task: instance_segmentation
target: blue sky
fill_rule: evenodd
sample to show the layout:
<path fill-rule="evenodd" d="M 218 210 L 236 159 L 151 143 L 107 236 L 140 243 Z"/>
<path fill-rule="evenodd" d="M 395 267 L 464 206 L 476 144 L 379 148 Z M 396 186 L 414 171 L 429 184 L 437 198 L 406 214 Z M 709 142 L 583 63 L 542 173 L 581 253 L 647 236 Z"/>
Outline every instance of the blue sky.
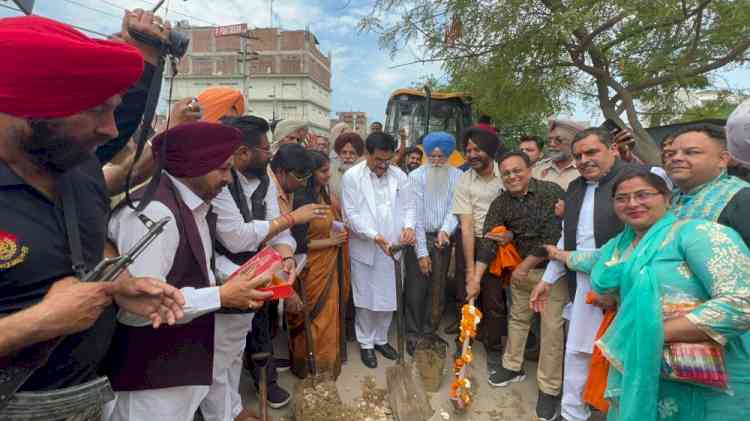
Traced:
<path fill-rule="evenodd" d="M 392 59 L 387 52 L 379 50 L 377 34 L 358 32 L 358 21 L 371 12 L 372 0 L 275 0 L 273 25 L 288 29 L 303 29 L 308 25 L 319 39 L 321 51 L 332 54 L 332 111 L 367 111 L 370 121 L 383 119 L 386 102 L 391 92 L 397 88 L 407 86 L 429 75 L 442 76 L 440 65 L 436 63 L 410 65 L 406 67 L 392 68 L 393 65 L 413 61 L 420 48 L 416 44 L 401 51 Z M 249 23 L 251 27 L 268 27 L 271 23 L 269 0 L 168 0 L 168 20 L 188 20 L 194 25 Z M 123 8 L 150 8 L 157 0 L 36 0 L 35 13 L 105 33 L 112 33 L 119 29 Z M 713 77 L 718 87 L 750 89 L 750 73 L 745 69 L 721 72 Z M 572 113 L 577 120 L 602 121 L 597 109 L 574 100 L 576 106 Z M 19 14 L 0 7 L 0 17 Z M 12 3 L 0 0 L 0 5 Z M 159 14 L 164 15 L 164 6 Z"/>
<path fill-rule="evenodd" d="M 441 71 L 438 64 L 410 66 L 406 68 L 390 69 L 393 64 L 411 61 L 414 57 L 408 52 L 402 52 L 392 60 L 386 52 L 379 50 L 376 34 L 358 32 L 357 25 L 359 20 L 370 12 L 372 1 L 341 0 L 315 1 L 307 0 L 275 0 L 274 5 L 274 24 L 286 29 L 304 29 L 308 24 L 320 43 L 320 48 L 324 54 L 332 53 L 332 111 L 367 111 L 370 121 L 383 119 L 386 102 L 391 92 L 401 86 L 406 86 L 431 74 L 439 75 Z M 270 23 L 270 13 L 269 0 L 170 0 L 168 19 L 173 20 L 187 19 L 195 25 L 248 23 L 252 26 L 268 27 Z M 123 8 L 149 8 L 156 0 L 36 0 L 35 13 L 105 33 L 118 31 Z M 0 7 L 0 17 L 18 14 Z M 80 5 L 99 10 L 89 10 Z"/>

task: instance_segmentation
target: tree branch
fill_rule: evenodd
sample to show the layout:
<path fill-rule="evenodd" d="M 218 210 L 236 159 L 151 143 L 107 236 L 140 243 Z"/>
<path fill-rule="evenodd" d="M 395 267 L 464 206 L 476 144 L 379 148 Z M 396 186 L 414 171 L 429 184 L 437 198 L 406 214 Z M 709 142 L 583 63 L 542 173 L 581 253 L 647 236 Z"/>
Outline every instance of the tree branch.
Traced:
<path fill-rule="evenodd" d="M 585 36 L 584 38 L 580 40 L 578 48 L 578 52 L 581 52 L 590 45 L 595 38 L 602 33 L 608 30 L 628 16 L 628 13 L 623 12 L 618 15 L 611 18 Z"/>
<path fill-rule="evenodd" d="M 705 0 L 697 5 L 695 9 L 687 13 L 684 13 L 682 17 L 676 18 L 655 24 L 646 26 L 630 32 L 623 32 L 620 36 L 609 42 L 604 44 L 600 47 L 602 51 L 606 51 L 630 38 L 656 29 L 672 27 L 673 26 L 684 22 L 688 20 L 704 9 L 713 0 Z"/>
<path fill-rule="evenodd" d="M 627 90 L 634 93 L 638 92 L 667 83 L 673 82 L 679 78 L 695 76 L 706 73 L 719 68 L 734 61 L 750 47 L 750 39 L 747 39 L 736 46 L 725 55 L 720 58 L 701 66 L 672 74 L 666 74 L 657 78 L 653 78 L 632 86 L 626 87 Z M 620 97 L 616 96 L 612 100 L 618 101 Z"/>

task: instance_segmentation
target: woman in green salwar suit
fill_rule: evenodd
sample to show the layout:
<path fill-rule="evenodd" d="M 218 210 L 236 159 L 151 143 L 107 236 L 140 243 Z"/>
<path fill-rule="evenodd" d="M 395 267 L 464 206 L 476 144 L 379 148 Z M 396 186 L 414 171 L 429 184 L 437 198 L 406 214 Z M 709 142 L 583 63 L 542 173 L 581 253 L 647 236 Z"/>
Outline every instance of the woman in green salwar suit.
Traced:
<path fill-rule="evenodd" d="M 750 337 L 745 334 L 750 327 L 750 252 L 738 234 L 729 228 L 709 221 L 679 220 L 669 212 L 670 192 L 663 179 L 647 171 L 638 171 L 622 175 L 613 188 L 613 204 L 617 215 L 625 224 L 624 231 L 594 252 L 565 252 L 548 245 L 550 258 L 565 262 L 572 270 L 591 273 L 593 289 L 598 293 L 616 295 L 620 303 L 617 317 L 597 345 L 611 363 L 605 395 L 611 402 L 608 420 L 646 421 L 651 420 L 728 421 L 750 419 Z M 724 346 L 729 391 L 669 380 L 661 375 L 663 347 L 676 342 L 700 342 L 718 344 Z"/>

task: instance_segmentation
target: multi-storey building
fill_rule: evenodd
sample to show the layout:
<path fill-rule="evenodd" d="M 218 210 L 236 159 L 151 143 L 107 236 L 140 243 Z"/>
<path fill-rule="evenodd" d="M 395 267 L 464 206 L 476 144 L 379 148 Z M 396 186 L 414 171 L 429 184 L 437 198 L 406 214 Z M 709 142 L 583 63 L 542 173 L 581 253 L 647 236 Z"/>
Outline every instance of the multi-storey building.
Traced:
<path fill-rule="evenodd" d="M 193 27 L 181 22 L 178 28 L 192 38 L 188 51 L 179 64 L 172 95 L 173 100 L 194 96 L 210 86 L 228 86 L 237 88 L 246 95 L 248 112 L 270 120 L 289 119 L 308 121 L 313 131 L 323 135 L 329 132 L 329 116 L 331 109 L 331 57 L 321 53 L 315 35 L 308 30 L 282 30 L 278 28 L 259 28 L 242 31 L 234 35 L 217 36 L 216 27 Z"/>
<path fill-rule="evenodd" d="M 345 122 L 364 139 L 366 138 L 369 133 L 368 120 L 366 112 L 336 112 L 337 118 L 331 120 L 330 125 L 332 126 L 340 122 Z"/>

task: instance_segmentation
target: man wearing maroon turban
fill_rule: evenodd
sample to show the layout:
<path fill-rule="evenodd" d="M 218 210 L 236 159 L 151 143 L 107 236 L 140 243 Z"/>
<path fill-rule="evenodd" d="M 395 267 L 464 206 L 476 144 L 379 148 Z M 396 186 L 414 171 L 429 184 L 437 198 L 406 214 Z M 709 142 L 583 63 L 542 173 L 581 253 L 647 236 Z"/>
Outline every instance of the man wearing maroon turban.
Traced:
<path fill-rule="evenodd" d="M 161 279 L 180 289 L 185 298 L 184 317 L 176 325 L 156 331 L 148 327 L 148 320 L 125 311 L 119 312 L 117 329 L 114 336 L 108 373 L 117 397 L 110 421 L 140 420 L 187 421 L 192 419 L 199 406 L 204 414 L 215 414 L 211 405 L 216 397 L 207 398 L 213 378 L 215 335 L 222 336 L 222 327 L 216 322 L 214 312 L 222 308 L 241 310 L 260 307 L 262 300 L 272 295 L 255 289 L 263 280 L 236 279 L 223 284 L 216 279 L 214 247 L 216 219 L 210 203 L 223 188 L 231 183 L 232 155 L 242 142 L 242 134 L 238 129 L 216 123 L 195 122 L 182 124 L 156 136 L 153 142 L 154 156 L 164 172 L 152 182 L 157 184 L 152 199 L 141 212 L 153 220 L 172 218 L 155 242 L 128 269 L 135 276 L 148 276 Z M 128 249 L 142 237 L 147 229 L 139 222 L 140 212 L 127 206 L 123 206 L 113 214 L 109 224 L 109 237 L 120 249 Z M 143 200 L 148 186 L 134 192 L 133 197 L 136 202 Z M 211 420 L 228 421 L 234 416 L 217 414 Z"/>
<path fill-rule="evenodd" d="M 44 409 L 28 404 L 37 391 L 74 395 L 76 402 L 64 406 L 67 413 L 52 405 L 49 410 L 60 418 L 74 416 L 79 420 L 99 419 L 106 396 L 106 381 L 97 378 L 98 368 L 108 349 L 115 325 L 114 299 L 121 309 L 138 314 L 154 326 L 181 317 L 183 298 L 178 289 L 151 278 L 131 278 L 125 275 L 114 282 L 79 282 L 105 255 L 116 253 L 105 242 L 106 219 L 110 210 L 102 170 L 92 153 L 97 146 L 118 134 L 112 110 L 121 102 L 121 93 L 138 80 L 143 69 L 143 57 L 139 50 L 125 43 L 91 39 L 69 26 L 37 16 L 0 19 L 0 56 L 6 59 L 0 69 L 0 287 L 3 291 L 0 303 L 0 359 L 0 377 L 6 380 L 23 367 L 33 367 L 29 377 L 20 379 L 20 391 L 29 392 L 26 403 L 17 397 L 5 402 L 17 390 L 0 390 L 0 407 L 23 411 L 33 408 L 37 416 Z M 62 337 L 45 361 L 28 357 L 38 351 L 33 345 Z M 140 28 L 151 33 L 157 30 L 150 17 Z M 139 18 L 127 13 L 124 26 L 131 27 Z M 0 419 L 8 419 L 8 413 L 0 409 Z"/>

